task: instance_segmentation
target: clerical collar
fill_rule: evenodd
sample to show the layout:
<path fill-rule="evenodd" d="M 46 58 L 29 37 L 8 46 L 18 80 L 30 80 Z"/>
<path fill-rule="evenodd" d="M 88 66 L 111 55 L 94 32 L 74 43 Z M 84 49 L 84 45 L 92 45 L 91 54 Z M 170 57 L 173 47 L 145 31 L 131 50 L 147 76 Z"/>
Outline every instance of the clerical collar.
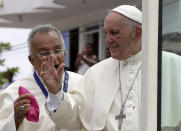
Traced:
<path fill-rule="evenodd" d="M 141 51 L 139 52 L 135 55 L 125 60 L 125 63 L 135 63 L 139 61 L 141 61 L 141 53 L 142 55 Z"/>

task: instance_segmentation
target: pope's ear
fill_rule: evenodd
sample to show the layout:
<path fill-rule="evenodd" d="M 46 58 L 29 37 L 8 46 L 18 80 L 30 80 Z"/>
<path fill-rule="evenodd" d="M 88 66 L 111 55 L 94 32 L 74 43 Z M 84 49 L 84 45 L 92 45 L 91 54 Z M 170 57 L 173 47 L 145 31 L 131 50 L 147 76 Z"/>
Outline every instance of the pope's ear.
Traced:
<path fill-rule="evenodd" d="M 136 42 L 140 40 L 142 36 L 142 28 L 140 26 L 136 26 L 134 36 L 134 41 Z"/>
<path fill-rule="evenodd" d="M 31 64 L 34 65 L 33 56 L 29 55 L 28 58 Z"/>

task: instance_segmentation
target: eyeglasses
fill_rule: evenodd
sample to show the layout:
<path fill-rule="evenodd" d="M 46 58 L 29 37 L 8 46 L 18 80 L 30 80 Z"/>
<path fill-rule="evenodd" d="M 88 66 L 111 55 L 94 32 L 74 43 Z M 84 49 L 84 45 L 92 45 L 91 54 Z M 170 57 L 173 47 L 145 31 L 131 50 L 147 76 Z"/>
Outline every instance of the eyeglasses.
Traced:
<path fill-rule="evenodd" d="M 46 57 L 50 56 L 53 52 L 54 55 L 64 55 L 65 51 L 66 50 L 58 49 L 54 49 L 56 50 L 42 51 L 38 53 L 32 54 L 32 55 L 36 56 L 41 57 L 45 56 Z"/>

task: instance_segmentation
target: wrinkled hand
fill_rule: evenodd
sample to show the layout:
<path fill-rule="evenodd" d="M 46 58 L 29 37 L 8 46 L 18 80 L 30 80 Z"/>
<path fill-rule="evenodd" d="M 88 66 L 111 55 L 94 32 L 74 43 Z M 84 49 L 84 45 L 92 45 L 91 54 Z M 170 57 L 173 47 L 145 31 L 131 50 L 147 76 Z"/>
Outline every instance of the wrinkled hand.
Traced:
<path fill-rule="evenodd" d="M 24 119 L 26 114 L 30 109 L 31 105 L 31 100 L 30 102 L 29 97 L 32 95 L 28 94 L 26 94 L 19 96 L 14 102 L 14 115 L 16 127 L 17 130 L 20 124 L 23 120 Z M 24 110 L 19 108 L 22 106 L 24 106 Z"/>
<path fill-rule="evenodd" d="M 64 68 L 65 64 L 63 63 L 58 66 L 57 68 L 57 70 L 54 66 L 53 56 L 51 55 L 47 58 L 43 58 L 42 61 L 41 70 L 40 75 L 43 80 L 44 83 L 48 89 L 48 91 L 54 94 L 55 94 L 61 89 L 62 77 L 64 70 Z"/>

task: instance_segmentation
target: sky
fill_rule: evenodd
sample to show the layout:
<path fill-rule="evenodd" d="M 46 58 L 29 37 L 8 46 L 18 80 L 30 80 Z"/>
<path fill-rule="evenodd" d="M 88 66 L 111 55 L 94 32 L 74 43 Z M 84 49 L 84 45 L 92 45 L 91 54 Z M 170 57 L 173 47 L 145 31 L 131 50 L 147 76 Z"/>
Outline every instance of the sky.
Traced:
<path fill-rule="evenodd" d="M 30 31 L 30 29 L 26 29 L 10 28 L 0 28 L 0 42 L 10 42 L 11 46 L 12 46 L 12 50 L 10 51 L 3 52 L 0 56 L 0 57 L 5 59 L 5 67 L 0 66 L 0 71 L 6 70 L 6 68 L 15 67 L 19 67 L 19 72 L 14 78 L 14 80 L 17 80 L 22 78 L 30 74 L 32 74 L 33 69 L 30 62 L 29 63 L 28 56 L 27 39 L 28 35 Z"/>

